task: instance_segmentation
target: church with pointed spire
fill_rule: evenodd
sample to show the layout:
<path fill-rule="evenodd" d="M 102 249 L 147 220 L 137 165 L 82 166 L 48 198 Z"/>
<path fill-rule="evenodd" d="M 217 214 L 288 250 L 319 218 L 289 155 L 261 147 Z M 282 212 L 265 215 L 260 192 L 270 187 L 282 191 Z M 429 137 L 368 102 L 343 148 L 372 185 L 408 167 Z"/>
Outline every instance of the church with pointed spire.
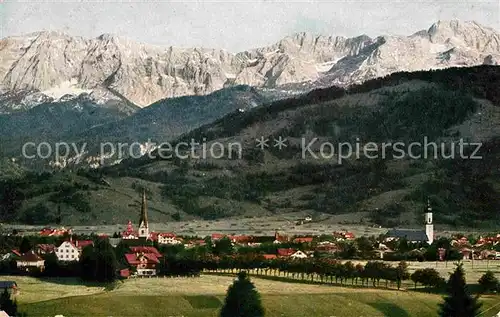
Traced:
<path fill-rule="evenodd" d="M 141 203 L 140 216 L 138 226 L 138 230 L 136 231 L 131 221 L 128 221 L 127 229 L 122 233 L 122 239 L 137 239 L 141 238 L 146 239 L 151 239 L 151 234 L 148 220 L 147 201 L 146 191 L 144 190 L 142 194 L 142 199 Z"/>
<path fill-rule="evenodd" d="M 149 226 L 147 214 L 147 204 L 146 191 L 144 190 L 142 195 L 141 214 L 140 213 L 139 227 L 138 234 L 139 238 L 143 238 L 147 239 L 149 236 Z"/>
<path fill-rule="evenodd" d="M 427 200 L 427 204 L 424 211 L 424 216 L 425 230 L 405 229 L 400 229 L 394 228 L 390 230 L 386 233 L 386 241 L 390 241 L 395 239 L 399 239 L 403 238 L 410 242 L 414 243 L 421 242 L 425 242 L 431 245 L 434 241 L 435 236 L 434 235 L 433 212 L 430 204 L 430 200 Z"/>

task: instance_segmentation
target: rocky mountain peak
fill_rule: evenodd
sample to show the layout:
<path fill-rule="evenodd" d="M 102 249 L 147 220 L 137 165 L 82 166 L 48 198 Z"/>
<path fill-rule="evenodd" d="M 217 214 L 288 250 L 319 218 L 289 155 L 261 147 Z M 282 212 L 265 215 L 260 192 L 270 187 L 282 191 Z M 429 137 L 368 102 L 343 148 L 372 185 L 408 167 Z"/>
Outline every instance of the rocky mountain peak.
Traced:
<path fill-rule="evenodd" d="M 42 92 L 58 89 L 58 95 L 73 94 L 78 91 L 89 93 L 94 90 L 108 91 L 137 105 L 146 106 L 160 99 L 188 95 L 204 95 L 227 86 L 242 84 L 258 87 L 277 88 L 286 85 L 310 83 L 307 87 L 342 85 L 359 82 L 398 71 L 408 71 L 455 66 L 470 66 L 500 60 L 500 34 L 494 30 L 470 21 L 452 21 L 437 21 L 426 31 L 421 31 L 409 36 L 388 36 L 372 38 L 365 35 L 349 38 L 341 36 L 326 36 L 305 32 L 290 35 L 272 45 L 234 54 L 219 49 L 163 47 L 138 43 L 132 40 L 112 34 L 103 34 L 93 39 L 74 37 L 62 32 L 45 31 L 0 40 L 0 91 L 20 90 L 27 91 L 36 90 Z"/>

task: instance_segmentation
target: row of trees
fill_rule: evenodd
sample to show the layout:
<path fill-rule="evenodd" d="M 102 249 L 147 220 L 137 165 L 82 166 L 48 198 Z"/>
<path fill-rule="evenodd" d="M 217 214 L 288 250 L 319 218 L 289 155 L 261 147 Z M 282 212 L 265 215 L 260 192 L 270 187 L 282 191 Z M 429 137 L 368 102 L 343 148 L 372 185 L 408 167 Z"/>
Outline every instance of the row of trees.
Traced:
<path fill-rule="evenodd" d="M 281 276 L 313 281 L 319 281 L 323 283 L 340 283 L 342 286 L 350 280 L 352 285 L 358 285 L 359 281 L 363 285 L 369 285 L 370 282 L 373 287 L 380 286 L 380 282 L 383 280 L 386 286 L 390 283 L 395 283 L 399 290 L 401 286 L 402 281 L 408 280 L 410 276 L 407 263 L 402 261 L 396 266 L 392 266 L 386 263 L 378 261 L 371 261 L 363 265 L 359 263 L 355 264 L 350 261 L 343 263 L 337 260 L 323 259 L 310 259 L 292 260 L 286 259 L 264 260 L 260 258 L 219 258 L 207 259 L 200 263 L 204 270 L 208 271 L 223 272 L 233 272 L 241 270 L 254 270 L 257 274 Z M 420 278 L 416 281 L 424 285 L 433 286 L 424 278 Z"/>
<path fill-rule="evenodd" d="M 458 264 L 455 270 L 450 276 L 448 282 L 439 280 L 439 283 L 444 283 L 446 287 L 446 294 L 443 301 L 439 306 L 439 317 L 471 317 L 480 315 L 482 304 L 478 302 L 478 297 L 472 296 L 465 281 L 465 273 L 461 264 Z M 260 295 L 251 281 L 245 271 L 241 271 L 235 281 L 228 289 L 224 304 L 220 313 L 220 317 L 262 317 L 266 315 L 261 300 Z M 434 273 L 429 270 L 418 273 L 414 276 L 421 276 L 429 275 L 430 280 L 435 278 Z"/>

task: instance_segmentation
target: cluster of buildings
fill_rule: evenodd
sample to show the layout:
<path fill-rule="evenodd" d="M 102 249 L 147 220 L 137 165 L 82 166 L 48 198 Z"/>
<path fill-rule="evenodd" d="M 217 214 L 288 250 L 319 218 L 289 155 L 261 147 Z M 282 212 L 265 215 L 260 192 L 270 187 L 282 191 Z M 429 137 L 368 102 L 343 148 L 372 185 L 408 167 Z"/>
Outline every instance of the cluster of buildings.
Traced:
<path fill-rule="evenodd" d="M 127 252 L 124 259 L 130 268 L 119 271 L 124 278 L 133 275 L 140 276 L 155 276 L 163 254 L 150 245 L 152 240 L 161 245 L 176 245 L 183 244 L 185 248 L 204 245 L 207 240 L 199 239 L 184 240 L 173 233 L 160 233 L 151 231 L 148 220 L 146 196 L 143 192 L 139 222 L 136 230 L 130 220 L 125 230 L 121 234 L 121 238 L 113 238 L 109 240 L 114 247 L 121 240 L 131 242 Z M 58 246 L 51 244 L 38 244 L 29 252 L 22 254 L 15 249 L 9 254 L 15 257 L 18 268 L 22 271 L 30 272 L 35 270 L 43 271 L 45 267 L 45 262 L 42 257 L 48 254 L 55 254 L 59 262 L 64 263 L 79 261 L 84 248 L 95 243 L 91 240 L 73 240 L 71 230 L 45 228 L 40 232 L 40 236 L 65 236 L 69 237 Z M 299 259 L 313 256 L 314 251 L 333 253 L 340 251 L 336 242 L 343 240 L 353 240 L 355 235 L 350 232 L 333 232 L 333 241 L 322 241 L 312 250 L 299 250 L 291 248 L 278 248 L 276 254 L 266 254 L 262 256 L 266 259 L 284 258 Z M 244 235 L 227 235 L 214 232 L 210 237 L 213 244 L 224 238 L 228 238 L 233 245 L 260 246 L 259 237 Z M 292 243 L 297 244 L 312 244 L 314 237 L 293 237 L 282 235 L 276 231 L 274 237 L 270 237 L 274 244 Z M 2 260 L 6 260 L 9 255 L 8 253 Z"/>
<path fill-rule="evenodd" d="M 462 254 L 464 260 L 478 260 L 491 259 L 500 260 L 500 252 L 492 250 L 500 243 L 500 233 L 495 236 L 487 237 L 479 237 L 476 243 L 471 243 L 467 237 L 463 237 L 457 238 L 452 240 L 451 245 L 456 249 Z"/>
<path fill-rule="evenodd" d="M 157 249 L 151 246 L 151 241 L 155 241 L 160 245 L 183 245 L 187 248 L 206 244 L 206 240 L 197 239 L 185 240 L 173 233 L 160 233 L 151 231 L 148 220 L 146 193 L 143 194 L 139 221 L 137 231 L 130 220 L 125 230 L 121 234 L 121 238 L 110 239 L 111 245 L 116 246 L 120 240 L 132 242 L 125 256 L 125 260 L 129 268 L 121 270 L 120 274 L 124 277 L 133 276 L 155 276 L 163 255 Z M 58 246 L 47 244 L 37 244 L 33 250 L 21 255 L 17 250 L 12 250 L 11 255 L 15 256 L 17 265 L 20 270 L 28 272 L 35 269 L 43 272 L 45 265 L 42 256 L 53 253 L 59 262 L 65 263 L 79 261 L 84 248 L 95 243 L 91 240 L 73 240 L 71 230 L 45 228 L 39 234 L 43 236 L 68 236 L 68 238 Z M 300 244 L 306 247 L 302 250 L 291 248 L 278 248 L 276 254 L 264 254 L 263 258 L 268 260 L 279 258 L 301 259 L 313 256 L 315 252 L 330 254 L 334 254 L 341 251 L 338 242 L 354 240 L 356 236 L 351 232 L 333 232 L 331 241 L 318 241 L 313 236 L 295 237 L 283 235 L 276 231 L 274 237 L 269 237 L 274 244 Z M 500 258 L 500 252 L 488 251 L 493 246 L 500 243 L 500 234 L 495 237 L 480 238 L 475 245 L 471 245 L 466 237 L 452 241 L 453 246 L 462 252 L 465 258 L 485 258 L 489 257 Z M 434 234 L 432 209 L 428 203 L 425 213 L 425 230 L 393 229 L 386 234 L 385 242 L 404 238 L 409 242 L 426 242 L 431 245 L 434 240 Z M 224 238 L 228 238 L 233 245 L 256 247 L 261 244 L 262 238 L 246 235 L 227 235 L 214 232 L 210 237 L 213 244 Z M 391 251 L 385 245 L 381 243 L 378 250 L 382 259 L 384 254 Z"/>

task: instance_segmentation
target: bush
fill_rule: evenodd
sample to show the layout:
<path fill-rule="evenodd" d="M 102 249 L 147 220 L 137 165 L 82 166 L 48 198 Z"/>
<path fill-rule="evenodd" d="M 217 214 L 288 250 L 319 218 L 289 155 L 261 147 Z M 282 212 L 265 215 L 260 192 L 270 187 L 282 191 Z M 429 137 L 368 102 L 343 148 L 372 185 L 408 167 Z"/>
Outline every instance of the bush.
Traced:
<path fill-rule="evenodd" d="M 495 276 L 493 272 L 489 271 L 487 271 L 478 281 L 479 284 L 483 293 L 487 293 L 496 292 L 500 289 L 499 281 Z"/>

